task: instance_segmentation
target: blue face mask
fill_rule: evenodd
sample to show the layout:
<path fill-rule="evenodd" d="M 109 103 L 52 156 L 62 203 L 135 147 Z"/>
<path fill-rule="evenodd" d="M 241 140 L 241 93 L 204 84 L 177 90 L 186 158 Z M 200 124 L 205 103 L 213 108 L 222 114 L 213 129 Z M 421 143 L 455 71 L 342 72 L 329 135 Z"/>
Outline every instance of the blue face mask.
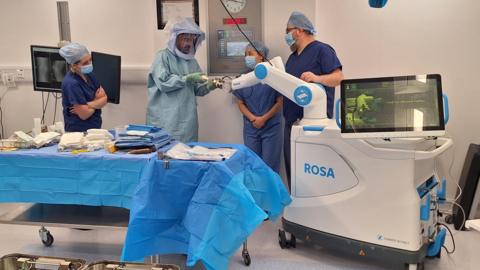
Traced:
<path fill-rule="evenodd" d="M 253 56 L 246 56 L 245 59 L 245 64 L 249 69 L 253 70 L 255 67 L 257 63 L 256 62 L 256 58 Z"/>
<path fill-rule="evenodd" d="M 293 37 L 292 32 L 288 32 L 290 33 L 285 34 L 285 41 L 289 47 L 290 47 L 295 44 L 295 39 Z"/>
<path fill-rule="evenodd" d="M 83 66 L 81 68 L 81 73 L 84 74 L 88 74 L 92 72 L 93 70 L 93 65 L 91 64 Z"/>

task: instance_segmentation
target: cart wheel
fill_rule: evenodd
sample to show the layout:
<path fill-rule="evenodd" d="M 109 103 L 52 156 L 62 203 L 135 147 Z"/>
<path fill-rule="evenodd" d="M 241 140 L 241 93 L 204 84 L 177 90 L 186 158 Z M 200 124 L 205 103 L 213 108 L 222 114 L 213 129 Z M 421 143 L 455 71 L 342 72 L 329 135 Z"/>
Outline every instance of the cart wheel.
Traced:
<path fill-rule="evenodd" d="M 54 242 L 54 238 L 49 231 L 48 233 L 47 231 L 46 236 L 47 239 L 46 240 L 42 240 L 42 242 L 46 247 L 50 247 L 53 243 Z"/>
<path fill-rule="evenodd" d="M 287 248 L 287 244 L 286 235 L 284 230 L 280 230 L 279 228 L 278 234 L 278 238 L 279 244 L 281 248 L 282 249 L 283 249 Z"/>
<path fill-rule="evenodd" d="M 250 256 L 248 252 L 243 252 L 242 254 L 243 260 L 245 265 L 248 266 L 251 264 L 251 260 Z"/>
<path fill-rule="evenodd" d="M 449 215 L 445 216 L 445 222 L 448 224 L 452 224 L 454 223 L 453 216 L 454 215 Z"/>
<path fill-rule="evenodd" d="M 289 243 L 288 243 L 290 247 L 295 248 L 296 248 L 296 238 L 292 233 L 291 236 Z"/>
<path fill-rule="evenodd" d="M 420 262 L 422 263 L 414 264 L 406 264 L 406 269 L 409 270 L 424 270 L 425 268 L 424 262 Z"/>

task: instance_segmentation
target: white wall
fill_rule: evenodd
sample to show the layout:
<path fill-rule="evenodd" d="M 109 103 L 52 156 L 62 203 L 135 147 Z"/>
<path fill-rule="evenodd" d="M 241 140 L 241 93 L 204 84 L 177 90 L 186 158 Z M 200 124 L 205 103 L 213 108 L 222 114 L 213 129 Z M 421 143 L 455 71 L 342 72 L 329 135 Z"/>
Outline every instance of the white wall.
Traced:
<path fill-rule="evenodd" d="M 85 44 L 92 50 L 122 55 L 122 78 L 135 77 L 134 83 L 130 80 L 122 81 L 120 105 L 107 105 L 103 112 L 104 127 L 109 128 L 126 123 L 144 123 L 147 94 L 144 78 L 157 50 L 163 48 L 165 43 L 165 35 L 156 29 L 156 19 L 155 0 L 69 0 L 72 40 Z M 49 45 L 55 46 L 59 39 L 55 0 L 0 0 L 0 34 L 2 41 L 0 45 L 0 68 L 7 66 L 30 67 L 31 63 L 29 48 L 30 44 Z M 242 143 L 242 121 L 241 116 L 230 94 L 217 90 L 206 96 L 198 98 L 198 106 L 200 126 L 200 141 L 206 141 L 232 143 Z M 315 1 L 307 0 L 294 1 L 284 0 L 264 0 L 264 34 L 266 43 L 271 49 L 271 56 L 281 55 L 286 61 L 289 51 L 283 40 L 286 22 L 290 13 L 294 10 L 304 11 L 313 21 L 315 17 Z M 2 104 L 5 111 L 4 118 L 8 135 L 17 130 L 29 130 L 33 124 L 32 118 L 41 116 L 41 93 L 34 92 L 30 81 L 18 84 L 17 88 L 8 91 Z M 206 31 L 207 0 L 200 0 L 200 27 Z M 205 43 L 196 55 L 202 69 L 206 70 L 207 48 Z M 50 103 L 46 118 L 49 123 L 53 120 L 53 107 Z M 56 119 L 62 119 L 60 102 Z M 5 90 L 0 84 L 0 96 Z"/>
<path fill-rule="evenodd" d="M 121 55 L 123 65 L 131 69 L 148 67 L 154 56 L 153 43 L 153 31 L 155 23 L 155 13 L 153 1 L 149 0 L 136 1 L 128 0 L 69 0 L 69 9 L 71 25 L 72 40 L 85 44 L 92 50 Z M 56 0 L 20 0 L 14 1 L 0 0 L 0 34 L 2 42 L 0 42 L 0 67 L 8 66 L 17 67 L 28 67 L 26 77 L 31 78 L 30 44 L 56 46 L 59 39 L 56 5 Z M 17 88 L 8 90 L 2 103 L 4 111 L 4 120 L 7 136 L 16 130 L 29 130 L 33 125 L 33 117 L 41 117 L 41 94 L 33 91 L 31 80 L 18 84 Z M 147 96 L 145 82 L 122 82 L 121 93 L 121 105 L 108 104 L 103 111 L 104 127 L 110 127 L 127 123 L 144 123 L 146 102 Z M 46 116 L 47 123 L 53 121 L 54 106 L 50 98 L 50 103 Z M 62 118 L 60 100 L 56 116 L 57 120 Z M 0 94 L 5 93 L 5 88 L 0 84 Z M 146 77 L 141 71 L 136 77 Z"/>
<path fill-rule="evenodd" d="M 317 15 L 318 39 L 331 44 L 336 50 L 343 65 L 346 78 L 355 78 L 414 74 L 437 73 L 442 75 L 443 88 L 450 98 L 450 121 L 447 126 L 447 134 L 453 138 L 455 143 L 455 161 L 452 170 L 453 179 L 458 180 L 468 146 L 471 143 L 480 143 L 480 123 L 478 119 L 480 108 L 477 104 L 480 99 L 480 92 L 477 80 L 480 69 L 480 17 L 477 13 L 480 9 L 480 2 L 473 0 L 458 1 L 454 0 L 390 0 L 384 9 L 370 9 L 365 1 L 341 1 L 317 0 Z M 455 185 L 449 185 L 450 196 L 455 190 Z"/>

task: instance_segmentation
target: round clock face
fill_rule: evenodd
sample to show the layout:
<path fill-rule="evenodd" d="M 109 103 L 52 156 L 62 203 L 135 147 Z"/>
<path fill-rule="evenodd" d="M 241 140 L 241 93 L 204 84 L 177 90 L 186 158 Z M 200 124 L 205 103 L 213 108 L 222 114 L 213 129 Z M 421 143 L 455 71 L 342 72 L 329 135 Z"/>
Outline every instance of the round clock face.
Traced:
<path fill-rule="evenodd" d="M 247 0 L 222 0 L 224 3 L 227 9 L 232 13 L 237 13 L 241 11 L 242 11 L 246 4 Z"/>

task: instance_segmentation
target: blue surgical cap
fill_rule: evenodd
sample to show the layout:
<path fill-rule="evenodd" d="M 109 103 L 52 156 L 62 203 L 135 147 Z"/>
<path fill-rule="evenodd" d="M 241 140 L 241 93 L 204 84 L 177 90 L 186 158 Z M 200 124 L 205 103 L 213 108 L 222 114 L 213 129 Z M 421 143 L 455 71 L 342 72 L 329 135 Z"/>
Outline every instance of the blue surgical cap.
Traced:
<path fill-rule="evenodd" d="M 253 41 L 253 46 L 252 45 L 252 44 L 247 45 L 246 50 L 249 49 L 251 49 L 256 50 L 253 47 L 254 46 L 262 55 L 265 59 L 268 58 L 269 50 L 262 42 L 258 41 Z"/>
<path fill-rule="evenodd" d="M 61 48 L 59 52 L 62 57 L 66 60 L 68 64 L 72 64 L 76 63 L 82 59 L 86 54 L 90 54 L 88 50 L 85 46 L 78 43 L 71 43 Z"/>
<path fill-rule="evenodd" d="M 312 23 L 304 14 L 300 12 L 294 11 L 290 16 L 287 25 L 294 27 L 295 27 L 309 31 L 309 32 L 313 34 L 317 33 Z"/>

